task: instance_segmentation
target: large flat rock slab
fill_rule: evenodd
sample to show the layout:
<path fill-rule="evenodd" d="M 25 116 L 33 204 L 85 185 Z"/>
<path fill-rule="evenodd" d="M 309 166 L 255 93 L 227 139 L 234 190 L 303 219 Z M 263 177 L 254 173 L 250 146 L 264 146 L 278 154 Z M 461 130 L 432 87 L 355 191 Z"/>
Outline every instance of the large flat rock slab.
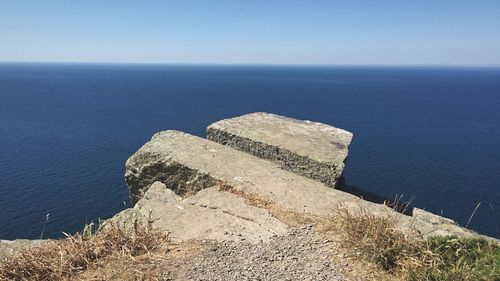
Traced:
<path fill-rule="evenodd" d="M 127 160 L 125 177 L 133 200 L 140 200 L 154 182 L 158 181 L 165 184 L 167 188 L 178 194 L 192 194 L 204 189 L 208 189 L 221 184 L 229 186 L 240 193 L 255 196 L 266 202 L 270 202 L 285 209 L 302 214 L 324 217 L 328 217 L 341 206 L 353 211 L 363 209 L 375 215 L 385 215 L 390 214 L 398 217 L 401 227 L 415 227 L 423 233 L 436 233 L 462 235 L 467 235 L 468 231 L 454 224 L 445 221 L 437 223 L 403 215 L 395 212 L 386 206 L 365 201 L 353 195 L 329 187 L 319 182 L 282 169 L 278 165 L 251 155 L 211 141 L 177 131 L 164 131 L 154 135 L 152 139 Z M 222 194 L 218 193 L 212 197 L 206 196 L 198 199 L 198 205 L 203 204 L 207 205 L 221 203 L 216 198 Z M 183 217 L 191 223 L 185 225 L 189 228 L 211 216 L 201 216 L 201 221 L 196 220 L 197 215 L 191 216 L 188 211 Z M 148 208 L 153 212 L 168 200 L 164 198 Z M 227 204 L 232 200 L 224 200 Z M 175 208 L 168 207 L 174 212 Z"/>
<path fill-rule="evenodd" d="M 276 219 L 266 210 L 246 204 L 244 199 L 226 191 L 222 191 L 217 187 L 206 188 L 196 194 L 185 199 L 177 195 L 160 182 L 155 182 L 133 208 L 123 211 L 107 222 L 116 223 L 121 227 L 127 229 L 139 224 L 158 230 L 169 232 L 172 238 L 176 240 L 207 239 L 221 241 L 247 242 L 252 243 L 269 242 L 273 236 L 285 234 L 288 230 L 288 226 Z"/>
<path fill-rule="evenodd" d="M 252 113 L 243 116 L 222 120 L 212 124 L 207 129 L 207 138 L 215 142 L 229 146 L 236 149 L 270 161 L 277 164 L 284 169 L 321 182 L 333 188 L 342 174 L 348 154 L 348 148 L 352 140 L 353 134 L 345 130 L 325 124 L 295 119 L 268 113 Z"/>
<path fill-rule="evenodd" d="M 152 139 L 127 160 L 125 178 L 128 185 L 132 201 L 140 199 L 152 183 L 159 181 L 178 194 L 192 193 L 215 185 L 220 181 L 239 190 L 256 194 L 267 200 L 298 211 L 324 215 L 329 215 L 338 204 L 356 201 L 360 199 L 353 195 L 337 190 L 332 189 L 316 181 L 303 177 L 282 169 L 278 165 L 220 144 L 201 138 L 177 131 L 164 131 L 154 135 Z"/>

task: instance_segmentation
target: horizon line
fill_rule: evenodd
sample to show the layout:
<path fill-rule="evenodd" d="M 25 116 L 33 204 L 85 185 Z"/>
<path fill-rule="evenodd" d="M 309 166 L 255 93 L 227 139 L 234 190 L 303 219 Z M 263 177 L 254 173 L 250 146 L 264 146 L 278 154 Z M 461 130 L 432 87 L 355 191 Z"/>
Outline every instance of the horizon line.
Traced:
<path fill-rule="evenodd" d="M 217 62 L 126 62 L 108 61 L 110 62 L 102 61 L 42 61 L 0 61 L 0 64 L 78 64 L 101 65 L 172 65 L 200 66 L 204 65 L 209 66 L 302 66 L 331 67 L 455 67 L 459 68 L 464 67 L 474 67 L 495 68 L 499 68 L 500 64 L 455 64 L 437 63 L 433 64 L 421 63 L 400 63 L 402 64 L 390 63 L 386 64 L 380 63 L 354 63 L 350 64 L 336 63 L 271 63 L 259 62 L 255 63 L 245 62 L 229 62 L 225 63 Z"/>

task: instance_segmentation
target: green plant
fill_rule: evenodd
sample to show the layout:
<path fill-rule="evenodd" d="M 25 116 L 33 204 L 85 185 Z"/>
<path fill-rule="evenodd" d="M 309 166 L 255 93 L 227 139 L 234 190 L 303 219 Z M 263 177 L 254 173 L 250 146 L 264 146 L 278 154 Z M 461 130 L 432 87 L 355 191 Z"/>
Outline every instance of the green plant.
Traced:
<path fill-rule="evenodd" d="M 427 242 L 427 249 L 440 257 L 441 261 L 438 267 L 427 269 L 418 274 L 413 271 L 413 275 L 417 276 L 423 273 L 427 280 L 500 280 L 500 247 L 496 243 L 487 241 L 486 239 L 478 238 L 470 238 L 451 236 L 430 237 Z"/>
<path fill-rule="evenodd" d="M 393 275 L 394 279 L 413 280 L 457 280 L 491 280 L 500 281 L 500 249 L 497 243 L 478 238 L 470 238 L 450 236 L 432 237 L 426 240 L 422 239 L 416 232 L 399 230 L 396 216 L 387 215 L 383 216 L 376 216 L 366 210 L 352 212 L 346 209 L 339 209 L 334 215 L 330 229 L 340 230 L 342 244 L 348 249 L 359 256 L 377 265 L 383 270 Z"/>

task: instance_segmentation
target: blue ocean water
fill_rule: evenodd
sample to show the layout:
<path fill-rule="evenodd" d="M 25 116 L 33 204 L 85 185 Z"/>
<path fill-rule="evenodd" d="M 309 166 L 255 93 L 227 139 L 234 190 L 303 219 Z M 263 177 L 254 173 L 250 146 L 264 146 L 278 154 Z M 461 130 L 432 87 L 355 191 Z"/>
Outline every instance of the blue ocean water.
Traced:
<path fill-rule="evenodd" d="M 81 229 L 86 222 L 109 217 L 130 205 L 123 177 L 125 160 L 159 130 L 174 129 L 205 137 L 206 125 L 221 119 L 257 111 L 263 111 L 327 123 L 352 131 L 355 136 L 345 172 L 346 183 L 388 197 L 398 194 L 415 197 L 414 205 L 450 217 L 465 225 L 476 205 L 482 202 L 469 227 L 486 234 L 499 237 L 500 199 L 500 68 L 392 67 L 350 67 L 143 65 L 43 64 L 4 64 L 0 68 L 0 239 L 36 238 L 40 236 L 46 216 L 50 213 L 43 237 L 60 237 L 62 231 L 71 233 Z"/>

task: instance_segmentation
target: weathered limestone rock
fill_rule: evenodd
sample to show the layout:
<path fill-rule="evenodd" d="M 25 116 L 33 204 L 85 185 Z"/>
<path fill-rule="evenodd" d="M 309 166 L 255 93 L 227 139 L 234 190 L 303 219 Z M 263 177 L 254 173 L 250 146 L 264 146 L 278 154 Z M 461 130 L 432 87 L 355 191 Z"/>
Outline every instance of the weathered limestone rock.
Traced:
<path fill-rule="evenodd" d="M 133 208 L 123 211 L 107 222 L 114 223 L 125 229 L 131 228 L 137 224 L 150 227 L 156 230 L 168 231 L 174 240 L 205 239 L 212 239 L 222 241 L 243 241 L 253 243 L 268 242 L 273 235 L 283 234 L 288 230 L 287 226 L 269 214 L 266 210 L 246 204 L 244 199 L 225 191 L 219 191 L 219 187 L 212 187 L 205 189 L 190 197 L 183 199 L 170 190 L 163 183 L 155 182 Z"/>
<path fill-rule="evenodd" d="M 165 131 L 158 133 L 132 156 L 127 160 L 125 177 L 133 200 L 140 198 L 153 182 L 158 181 L 165 183 L 168 187 L 178 194 L 189 193 L 216 185 L 219 181 L 243 191 L 257 194 L 266 199 L 296 210 L 324 214 L 328 214 L 340 203 L 352 201 L 359 199 L 350 194 L 337 190 L 333 190 L 318 182 L 281 169 L 277 165 L 223 145 L 181 132 L 175 131 Z"/>
<path fill-rule="evenodd" d="M 207 139 L 223 144 L 277 164 L 284 169 L 318 181 L 333 187 L 342 174 L 353 134 L 350 132 L 320 123 L 295 119 L 268 113 L 258 112 L 220 121 L 207 127 Z"/>
<path fill-rule="evenodd" d="M 227 185 L 241 193 L 254 195 L 267 202 L 271 202 L 285 209 L 300 213 L 323 217 L 328 217 L 341 205 L 352 211 L 362 209 L 374 214 L 398 216 L 401 227 L 416 227 L 424 233 L 432 233 L 439 229 L 448 234 L 467 235 L 468 231 L 453 224 L 446 224 L 445 229 L 438 225 L 397 213 L 385 206 L 365 201 L 353 195 L 326 186 L 320 182 L 303 177 L 282 169 L 277 165 L 223 145 L 177 131 L 164 131 L 157 134 L 126 162 L 126 178 L 131 194 L 136 201 L 144 196 L 150 198 L 146 192 L 155 181 L 160 181 L 177 194 L 189 193 L 205 189 L 186 201 L 199 200 L 190 206 L 182 205 L 185 211 L 180 214 L 173 205 L 162 207 L 166 202 L 159 202 L 152 204 L 139 204 L 135 209 L 141 209 L 143 218 L 149 212 L 154 213 L 153 220 L 162 221 L 162 224 L 178 224 L 185 221 L 185 234 L 191 228 L 208 220 L 211 215 L 203 216 L 210 208 L 200 211 L 201 199 L 205 200 L 205 205 L 221 203 L 216 199 L 220 196 L 227 196 L 226 204 L 236 199 L 235 194 L 218 193 L 214 194 L 214 186 L 222 184 Z M 172 193 L 167 196 L 162 195 L 163 201 L 174 200 L 169 198 L 175 198 Z M 168 219 L 162 220 L 161 216 L 170 213 L 175 214 L 175 219 L 170 215 Z M 223 221 L 226 225 L 236 218 L 232 215 L 231 220 Z M 198 235 L 179 234 L 188 237 L 195 237 Z M 207 233 L 203 230 L 196 233 Z M 194 209 L 195 204 L 198 209 Z"/>
<path fill-rule="evenodd" d="M 7 240 L 0 240 L 0 261 L 22 251 L 33 247 L 37 247 L 42 245 L 48 241 L 49 240 L 35 240 L 20 239 L 11 241 Z"/>

